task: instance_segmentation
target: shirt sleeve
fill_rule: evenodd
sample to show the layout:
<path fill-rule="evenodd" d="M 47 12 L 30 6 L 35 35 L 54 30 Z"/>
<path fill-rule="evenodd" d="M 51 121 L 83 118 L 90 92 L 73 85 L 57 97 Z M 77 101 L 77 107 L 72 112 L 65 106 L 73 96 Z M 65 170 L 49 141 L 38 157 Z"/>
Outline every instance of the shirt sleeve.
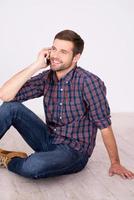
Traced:
<path fill-rule="evenodd" d="M 89 110 L 89 115 L 91 119 L 97 128 L 101 129 L 106 128 L 110 125 L 111 125 L 110 114 L 110 110 L 108 102 L 106 98 L 106 88 L 103 81 L 97 77 L 93 75 L 90 76 L 92 77 L 84 79 L 84 98 Z"/>
<path fill-rule="evenodd" d="M 45 71 L 41 73 L 35 76 L 34 76 L 26 82 L 18 92 L 15 97 L 12 101 L 16 101 L 21 102 L 31 99 L 39 97 L 43 95 L 44 88 L 45 82 L 45 77 L 46 71 Z"/>

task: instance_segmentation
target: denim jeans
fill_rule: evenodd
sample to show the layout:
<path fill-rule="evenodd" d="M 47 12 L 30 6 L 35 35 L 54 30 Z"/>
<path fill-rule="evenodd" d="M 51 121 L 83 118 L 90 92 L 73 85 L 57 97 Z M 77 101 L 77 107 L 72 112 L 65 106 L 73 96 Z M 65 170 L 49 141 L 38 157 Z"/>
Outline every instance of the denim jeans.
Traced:
<path fill-rule="evenodd" d="M 10 127 L 10 126 L 14 126 L 24 139 L 27 143 L 35 152 L 26 158 L 22 158 L 16 157 L 11 160 L 8 164 L 8 169 L 13 172 L 22 176 L 32 178 L 42 178 L 62 175 L 66 174 L 75 173 L 80 171 L 84 168 L 87 163 L 88 159 L 87 155 L 76 150 L 72 148 L 65 144 L 52 144 L 53 139 L 52 134 L 50 134 L 45 123 L 41 119 L 25 106 L 18 102 L 9 102 L 3 103 L 0 107 L 0 139 L 3 136 Z"/>

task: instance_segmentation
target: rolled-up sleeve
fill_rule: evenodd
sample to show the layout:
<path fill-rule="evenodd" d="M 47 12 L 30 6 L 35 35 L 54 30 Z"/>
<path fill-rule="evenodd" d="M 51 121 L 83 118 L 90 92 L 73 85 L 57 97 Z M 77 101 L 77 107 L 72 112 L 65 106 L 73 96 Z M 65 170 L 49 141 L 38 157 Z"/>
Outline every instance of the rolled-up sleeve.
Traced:
<path fill-rule="evenodd" d="M 26 82 L 18 92 L 14 99 L 11 101 L 17 101 L 21 102 L 31 99 L 39 97 L 41 97 L 43 94 L 45 82 L 45 79 L 46 71 L 43 72 L 33 77 Z"/>
<path fill-rule="evenodd" d="M 84 81 L 84 89 L 83 87 L 84 95 L 84 99 L 87 105 L 89 111 L 89 115 L 92 121 L 95 125 L 97 128 L 101 129 L 106 128 L 111 125 L 110 114 L 110 110 L 108 102 L 106 96 L 106 88 L 103 81 L 101 79 L 94 75 L 89 76 L 91 77 L 86 77 Z"/>

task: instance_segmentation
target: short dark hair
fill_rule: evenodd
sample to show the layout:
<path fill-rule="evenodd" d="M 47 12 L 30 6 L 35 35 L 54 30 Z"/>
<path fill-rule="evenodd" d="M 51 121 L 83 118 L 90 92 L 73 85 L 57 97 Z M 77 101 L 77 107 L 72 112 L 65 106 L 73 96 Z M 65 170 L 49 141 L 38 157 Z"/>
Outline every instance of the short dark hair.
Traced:
<path fill-rule="evenodd" d="M 82 54 L 84 47 L 84 42 L 82 38 L 75 32 L 71 30 L 64 30 L 56 34 L 54 40 L 56 39 L 67 40 L 65 41 L 70 41 L 74 44 L 73 53 L 74 56 L 79 53 Z"/>

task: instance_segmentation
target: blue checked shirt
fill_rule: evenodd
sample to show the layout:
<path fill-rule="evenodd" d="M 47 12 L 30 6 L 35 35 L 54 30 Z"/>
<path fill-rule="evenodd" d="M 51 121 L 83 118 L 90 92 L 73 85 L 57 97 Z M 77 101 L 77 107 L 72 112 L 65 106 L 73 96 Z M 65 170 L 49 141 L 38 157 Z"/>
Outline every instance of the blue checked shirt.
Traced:
<path fill-rule="evenodd" d="M 80 67 L 76 67 L 67 74 L 62 78 L 58 80 L 55 73 L 51 70 L 47 70 L 33 77 L 25 83 L 16 96 L 14 100 L 22 102 L 24 101 L 42 96 L 44 96 L 43 101 L 46 118 L 46 123 L 48 127 L 49 131 L 54 137 L 53 144 L 59 144 L 61 143 L 70 145 L 73 148 L 79 151 L 84 152 L 91 156 L 93 149 L 94 149 L 97 129 L 103 129 L 111 125 L 110 115 L 110 111 L 108 103 L 106 97 L 106 88 L 102 80 L 95 75 L 87 71 Z"/>

